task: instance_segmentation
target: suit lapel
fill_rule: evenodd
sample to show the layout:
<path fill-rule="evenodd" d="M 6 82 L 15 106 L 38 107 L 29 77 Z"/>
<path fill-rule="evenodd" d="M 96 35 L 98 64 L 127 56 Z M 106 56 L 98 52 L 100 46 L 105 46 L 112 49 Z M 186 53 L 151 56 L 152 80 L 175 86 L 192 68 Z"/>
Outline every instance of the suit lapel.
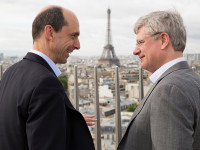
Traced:
<path fill-rule="evenodd" d="M 142 100 L 134 112 L 131 118 L 131 120 L 129 124 L 131 123 L 134 118 L 138 115 L 144 106 L 148 98 L 152 92 L 153 90 L 156 86 L 158 82 L 157 83 L 152 85 L 152 86 L 148 92 Z"/>
<path fill-rule="evenodd" d="M 40 64 L 47 68 L 48 70 L 55 74 L 54 72 L 47 62 L 40 56 L 36 54 L 28 52 L 27 55 L 22 59 L 26 59 Z"/>

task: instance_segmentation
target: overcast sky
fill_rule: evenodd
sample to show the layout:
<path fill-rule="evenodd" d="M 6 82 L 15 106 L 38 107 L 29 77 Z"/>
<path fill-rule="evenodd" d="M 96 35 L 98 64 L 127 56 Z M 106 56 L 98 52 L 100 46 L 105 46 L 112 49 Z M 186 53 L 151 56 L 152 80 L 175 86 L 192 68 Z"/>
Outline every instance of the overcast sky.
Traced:
<path fill-rule="evenodd" d="M 183 17 L 187 32 L 187 43 L 185 51 L 187 53 L 196 53 L 200 52 L 200 0 L 128 0 L 0 0 L 0 53 L 3 53 L 8 56 L 24 56 L 32 47 L 31 26 L 33 20 L 37 14 L 44 6 L 52 4 L 60 5 L 73 11 L 78 17 L 80 25 L 80 38 L 81 48 L 79 51 L 75 51 L 72 55 L 89 56 L 100 56 L 106 43 L 107 14 L 108 6 L 111 10 L 111 33 L 112 43 L 115 49 L 116 55 L 131 55 L 135 47 L 136 36 L 133 32 L 133 26 L 139 17 L 152 11 L 163 10 L 176 9 Z"/>

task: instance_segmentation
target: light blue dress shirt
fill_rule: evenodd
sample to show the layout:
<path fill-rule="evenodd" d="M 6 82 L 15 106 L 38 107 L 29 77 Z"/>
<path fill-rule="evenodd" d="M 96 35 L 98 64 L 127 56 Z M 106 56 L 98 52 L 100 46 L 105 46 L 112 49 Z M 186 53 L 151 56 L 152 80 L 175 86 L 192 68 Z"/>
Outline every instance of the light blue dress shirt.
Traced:
<path fill-rule="evenodd" d="M 33 53 L 42 57 L 49 65 L 52 69 L 56 75 L 58 77 L 61 73 L 61 72 L 54 62 L 47 56 L 41 52 L 33 49 L 32 48 L 29 52 Z"/>

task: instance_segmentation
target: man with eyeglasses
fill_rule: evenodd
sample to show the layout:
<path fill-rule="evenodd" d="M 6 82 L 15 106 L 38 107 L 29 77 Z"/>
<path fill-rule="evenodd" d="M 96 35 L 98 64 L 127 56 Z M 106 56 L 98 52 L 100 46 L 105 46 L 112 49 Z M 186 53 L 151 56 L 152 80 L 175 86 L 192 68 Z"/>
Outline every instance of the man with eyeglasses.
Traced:
<path fill-rule="evenodd" d="M 178 12 L 172 11 L 156 11 L 139 18 L 134 27 L 134 31 L 137 35 L 136 47 L 133 53 L 139 57 L 141 61 L 141 67 L 153 73 L 150 77 L 150 79 L 153 83 L 153 85 L 141 102 L 133 114 L 132 118 L 122 139 L 118 146 L 118 150 L 200 150 L 200 76 L 190 69 L 187 62 L 183 57 L 183 53 L 186 43 L 186 32 L 182 18 Z"/>

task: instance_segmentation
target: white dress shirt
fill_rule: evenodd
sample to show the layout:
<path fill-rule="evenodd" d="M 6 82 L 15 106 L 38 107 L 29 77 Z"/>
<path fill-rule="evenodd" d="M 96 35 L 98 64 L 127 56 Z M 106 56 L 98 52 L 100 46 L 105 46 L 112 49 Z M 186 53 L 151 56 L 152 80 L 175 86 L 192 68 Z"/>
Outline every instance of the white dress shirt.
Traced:
<path fill-rule="evenodd" d="M 155 71 L 150 77 L 151 82 L 155 83 L 167 69 L 168 69 L 179 62 L 184 61 L 186 61 L 184 57 L 180 57 L 180 58 L 175 59 L 165 64 Z"/>
<path fill-rule="evenodd" d="M 56 75 L 58 77 L 61 73 L 61 72 L 54 62 L 47 56 L 39 51 L 33 49 L 32 48 L 29 52 L 33 53 L 42 57 L 49 65 L 52 69 Z"/>

